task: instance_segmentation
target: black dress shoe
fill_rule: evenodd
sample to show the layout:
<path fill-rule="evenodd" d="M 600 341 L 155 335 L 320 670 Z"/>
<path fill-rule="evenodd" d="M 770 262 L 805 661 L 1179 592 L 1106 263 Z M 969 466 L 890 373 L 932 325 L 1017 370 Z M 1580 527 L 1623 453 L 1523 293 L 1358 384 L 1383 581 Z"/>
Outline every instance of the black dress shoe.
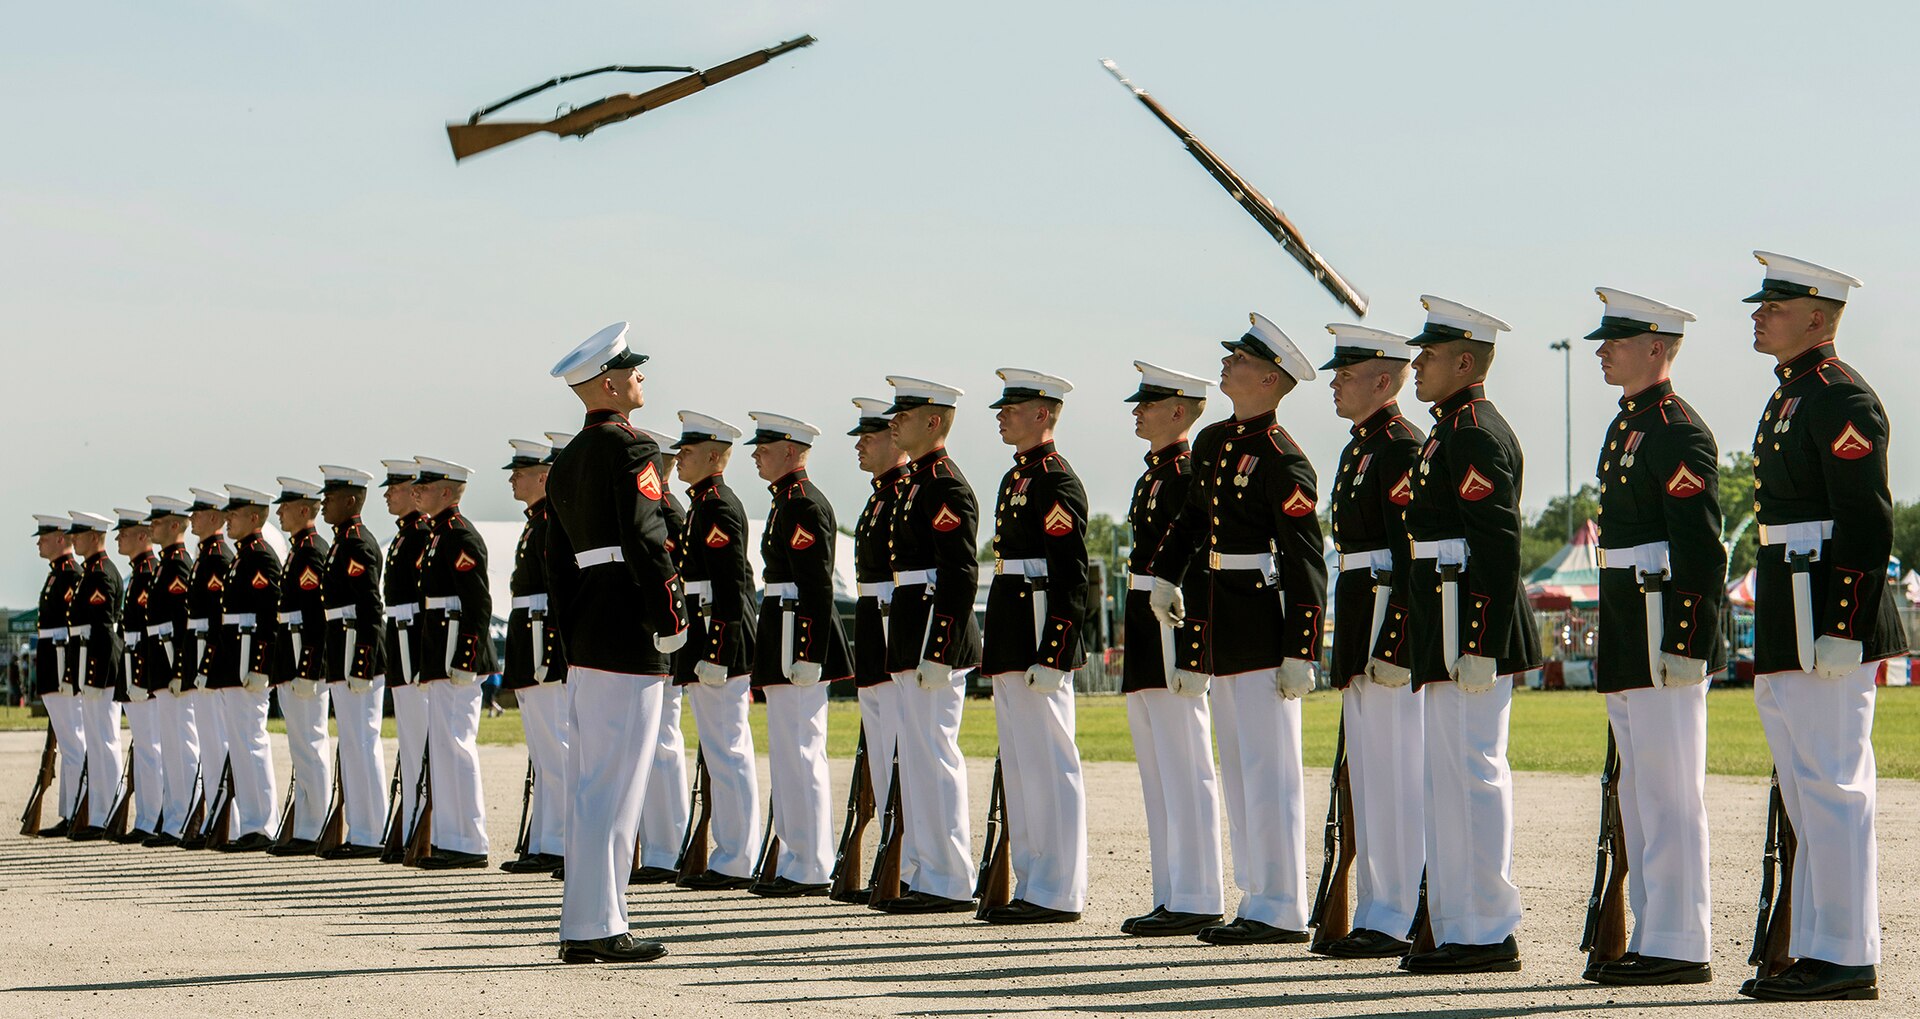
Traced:
<path fill-rule="evenodd" d="M 1599 982 L 1600 971 L 1604 967 L 1614 963 L 1630 961 L 1638 958 L 1637 953 L 1627 952 L 1616 959 L 1603 962 L 1589 961 L 1581 973 L 1581 979 L 1592 982 Z"/>
<path fill-rule="evenodd" d="M 559 957 L 565 963 L 593 963 L 600 962 L 621 963 L 644 962 L 659 958 L 667 953 L 666 945 L 656 942 L 636 940 L 627 932 L 607 938 L 560 942 Z"/>
<path fill-rule="evenodd" d="M 260 832 L 250 832 L 237 839 L 232 840 L 219 847 L 220 852 L 237 853 L 263 851 L 272 847 L 274 843 L 272 839 Z"/>
<path fill-rule="evenodd" d="M 429 854 L 420 858 L 417 866 L 425 870 L 484 869 L 488 863 L 488 854 L 448 851 L 436 849 Z"/>
<path fill-rule="evenodd" d="M 266 851 L 269 855 L 279 857 L 286 857 L 312 855 L 318 847 L 316 840 L 293 838 L 284 843 L 271 846 Z"/>
<path fill-rule="evenodd" d="M 1631 954 L 1595 967 L 1597 971 L 1590 979 L 1604 985 L 1638 986 L 1692 984 L 1708 983 L 1712 981 L 1711 965 L 1706 963 Z"/>
<path fill-rule="evenodd" d="M 1310 941 L 1311 937 L 1307 932 L 1283 929 L 1262 922 L 1240 917 L 1228 924 L 1205 927 L 1195 933 L 1198 939 L 1206 943 L 1218 945 L 1242 945 L 1288 943 L 1301 943 Z"/>
<path fill-rule="evenodd" d="M 535 853 L 505 861 L 498 867 L 502 872 L 521 874 L 543 874 L 550 873 L 564 862 L 563 857 L 555 854 L 541 853 Z"/>
<path fill-rule="evenodd" d="M 681 880 L 679 886 L 694 890 L 742 890 L 751 886 L 754 880 L 750 877 L 735 877 L 710 869 L 701 873 Z"/>
<path fill-rule="evenodd" d="M 867 888 L 857 888 L 848 892 L 843 896 L 835 897 L 835 901 L 851 904 L 865 905 L 870 902 L 871 890 Z"/>
<path fill-rule="evenodd" d="M 1356 959 L 1397 958 L 1405 955 L 1410 948 L 1410 942 L 1395 938 L 1383 932 L 1364 928 L 1355 928 L 1347 935 L 1323 946 L 1315 953 L 1332 958 Z"/>
<path fill-rule="evenodd" d="M 41 829 L 37 833 L 37 837 L 54 838 L 62 838 L 67 836 L 72 828 L 69 820 L 63 819 L 54 824 Z"/>
<path fill-rule="evenodd" d="M 565 877 L 564 864 L 552 870 L 549 876 L 551 879 L 564 881 Z"/>
<path fill-rule="evenodd" d="M 180 845 L 180 840 L 177 836 L 162 832 L 150 836 L 141 842 L 142 847 L 155 848 L 161 848 L 174 847 Z"/>
<path fill-rule="evenodd" d="M 86 825 L 73 828 L 67 833 L 67 838 L 73 841 L 96 841 L 102 839 L 106 834 L 106 830 L 103 826 L 91 825 Z"/>
<path fill-rule="evenodd" d="M 920 891 L 913 891 L 894 899 L 870 904 L 871 908 L 891 914 L 926 914 L 971 912 L 975 910 L 975 903 L 969 899 L 951 899 Z"/>
<path fill-rule="evenodd" d="M 1079 922 L 1082 913 L 1045 907 L 1019 899 L 1015 899 L 1004 905 L 988 910 L 979 918 L 987 923 L 1007 925 L 1020 924 L 1042 924 Z"/>
<path fill-rule="evenodd" d="M 1495 972 L 1517 972 L 1522 968 L 1515 937 L 1509 936 L 1500 943 L 1477 945 L 1451 943 L 1441 945 L 1432 952 L 1408 956 L 1402 968 L 1408 972 L 1420 974 L 1449 974 Z"/>
<path fill-rule="evenodd" d="M 1800 959 L 1786 970 L 1775 976 L 1747 981 L 1739 990 L 1742 995 L 1761 1000 L 1790 1001 L 1844 1000 L 1878 1000 L 1877 968 L 1873 966 L 1844 966 L 1815 959 Z"/>
<path fill-rule="evenodd" d="M 121 835 L 113 837 L 112 841 L 122 845 L 141 844 L 153 837 L 154 833 L 141 829 L 135 828 Z"/>
<path fill-rule="evenodd" d="M 1121 925 L 1122 933 L 1133 933 L 1134 926 L 1142 920 L 1156 918 L 1166 913 L 1168 908 L 1164 905 L 1156 905 L 1149 913 L 1138 916 L 1126 918 Z"/>
<path fill-rule="evenodd" d="M 205 850 L 208 846 L 208 838 L 204 834 L 191 837 L 181 837 L 178 842 L 178 847 L 187 850 Z"/>
<path fill-rule="evenodd" d="M 829 887 L 828 883 L 800 883 L 784 877 L 776 877 L 768 881 L 755 883 L 747 889 L 751 894 L 773 898 L 813 897 L 826 895 Z"/>
<path fill-rule="evenodd" d="M 1158 914 L 1135 918 L 1132 928 L 1127 932 L 1138 937 L 1191 936 L 1207 928 L 1221 926 L 1222 915 L 1176 912 L 1162 908 Z"/>
<path fill-rule="evenodd" d="M 370 859 L 381 857 L 385 850 L 379 846 L 366 846 L 344 843 L 338 846 L 316 853 L 321 859 L 334 860 Z"/>
<path fill-rule="evenodd" d="M 644 866 L 635 870 L 630 876 L 629 885 L 646 885 L 669 884 L 674 883 L 678 876 L 678 871 L 673 868 L 649 866 Z"/>
<path fill-rule="evenodd" d="M 382 853 L 378 859 L 378 863 L 389 865 L 405 865 L 405 849 L 389 851 L 382 847 Z"/>

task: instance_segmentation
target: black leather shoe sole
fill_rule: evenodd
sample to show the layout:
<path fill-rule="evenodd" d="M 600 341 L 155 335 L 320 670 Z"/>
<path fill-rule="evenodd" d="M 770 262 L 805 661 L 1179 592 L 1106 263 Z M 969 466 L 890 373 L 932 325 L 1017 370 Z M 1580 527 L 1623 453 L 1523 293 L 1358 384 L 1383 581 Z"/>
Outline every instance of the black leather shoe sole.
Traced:
<path fill-rule="evenodd" d="M 1306 943 L 1312 939 L 1308 932 L 1287 930 L 1258 922 L 1238 920 L 1230 924 L 1206 927 L 1196 933 L 1197 938 L 1205 943 L 1225 946 L 1238 945 Z"/>
<path fill-rule="evenodd" d="M 988 911 L 978 919 L 991 924 L 1008 925 L 1072 923 L 1081 921 L 1082 913 L 1042 907 L 1024 902 L 1017 902 Z"/>
<path fill-rule="evenodd" d="M 142 847 L 153 848 L 165 848 L 178 846 L 180 842 L 178 837 L 170 834 L 160 833 L 149 837 L 141 842 Z"/>
<path fill-rule="evenodd" d="M 592 941 L 565 941 L 560 944 L 559 957 L 562 962 L 572 964 L 595 963 L 633 963 L 651 961 L 667 954 L 667 947 L 660 943 L 635 940 L 629 942 L 626 947 L 617 949 L 609 944 L 613 939 L 601 939 Z"/>
<path fill-rule="evenodd" d="M 380 846 L 360 846 L 349 844 L 344 844 L 337 847 L 316 853 L 321 859 L 332 860 L 372 859 L 382 856 L 384 851 Z"/>
<path fill-rule="evenodd" d="M 736 877 L 710 870 L 680 881 L 679 886 L 687 889 L 716 891 L 743 890 L 749 888 L 753 883 L 752 877 Z"/>
<path fill-rule="evenodd" d="M 71 830 L 69 821 L 63 820 L 52 825 L 42 828 L 36 833 L 37 837 L 48 838 L 62 838 L 67 836 Z"/>
<path fill-rule="evenodd" d="M 1399 958 L 1405 955 L 1411 947 L 1409 942 L 1398 940 L 1381 932 L 1366 930 L 1358 930 L 1312 951 L 1324 957 L 1346 959 L 1368 959 Z"/>
<path fill-rule="evenodd" d="M 563 863 L 563 858 L 550 854 L 533 854 L 505 861 L 498 868 L 501 872 L 520 874 L 549 874 Z"/>
<path fill-rule="evenodd" d="M 317 847 L 317 843 L 311 840 L 299 839 L 292 839 L 287 842 L 269 847 L 266 851 L 270 856 L 281 857 L 289 857 L 313 855 Z"/>
<path fill-rule="evenodd" d="M 99 826 L 90 825 L 73 829 L 66 836 L 73 841 L 94 841 L 103 839 L 106 834 L 106 828 Z"/>
<path fill-rule="evenodd" d="M 1155 937 L 1192 936 L 1207 928 L 1221 926 L 1221 914 L 1186 914 L 1163 910 L 1158 916 L 1138 917 L 1125 932 L 1137 937 Z"/>
<path fill-rule="evenodd" d="M 871 904 L 871 908 L 886 913 L 904 915 L 974 912 L 976 907 L 972 900 L 947 899 L 926 893 L 914 892 L 896 899 Z"/>
<path fill-rule="evenodd" d="M 634 871 L 629 878 L 629 885 L 654 885 L 671 884 L 677 881 L 678 873 L 676 869 L 663 867 L 644 866 Z"/>
<path fill-rule="evenodd" d="M 488 863 L 488 855 L 475 853 L 437 852 L 419 859 L 418 865 L 421 870 L 484 869 Z"/>
<path fill-rule="evenodd" d="M 809 884 L 799 883 L 783 878 L 775 881 L 756 884 L 747 888 L 750 894 L 771 898 L 791 898 L 825 896 L 829 888 L 827 883 Z"/>
<path fill-rule="evenodd" d="M 121 835 L 112 837 L 111 841 L 122 845 L 143 844 L 147 840 L 154 837 L 154 833 L 139 829 L 133 829 Z"/>
<path fill-rule="evenodd" d="M 1600 984 L 1615 986 L 1654 986 L 1710 983 L 1713 978 L 1710 964 L 1649 957 L 1637 957 L 1618 960 L 1589 968 L 1584 977 Z"/>
<path fill-rule="evenodd" d="M 219 851 L 229 853 L 238 853 L 264 851 L 273 845 L 273 840 L 262 833 L 253 832 L 218 847 Z"/>

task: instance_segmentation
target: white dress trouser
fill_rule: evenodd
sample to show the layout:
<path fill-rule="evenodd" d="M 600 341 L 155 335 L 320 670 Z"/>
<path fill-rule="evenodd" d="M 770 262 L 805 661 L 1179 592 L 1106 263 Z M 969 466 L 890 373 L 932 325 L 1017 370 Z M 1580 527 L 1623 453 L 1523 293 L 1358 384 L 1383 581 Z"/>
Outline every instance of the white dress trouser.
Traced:
<path fill-rule="evenodd" d="M 857 689 L 862 728 L 867 741 L 869 782 L 874 800 L 875 817 L 884 825 L 885 814 L 890 796 L 894 762 L 900 747 L 903 693 L 897 683 L 889 681 Z M 912 859 L 903 851 L 900 855 L 900 880 L 910 886 L 913 881 Z"/>
<path fill-rule="evenodd" d="M 685 687 L 689 691 L 700 745 L 708 769 L 711 803 L 709 869 L 734 878 L 752 877 L 763 832 L 759 809 L 757 767 L 749 723 L 750 679 L 743 674 L 715 687 L 697 683 Z"/>
<path fill-rule="evenodd" d="M 332 787 L 331 764 L 329 760 L 327 722 L 330 701 L 328 687 L 323 684 L 316 696 L 302 697 L 294 693 L 290 682 L 274 688 L 286 730 L 288 749 L 293 771 L 293 827 L 291 838 L 318 841 L 330 806 Z"/>
<path fill-rule="evenodd" d="M 1243 894 L 1236 916 L 1291 931 L 1305 931 L 1311 906 L 1306 885 L 1304 779 L 1301 738 L 1301 702 L 1280 697 L 1277 685 L 1277 669 L 1214 677 L 1209 685 L 1217 719 L 1222 782 L 1235 870 L 1235 882 Z"/>
<path fill-rule="evenodd" d="M 1691 686 L 1634 689 L 1604 695 L 1621 763 L 1618 793 L 1628 861 L 1629 902 L 1636 922 L 1627 951 L 1654 957 L 1704 963 L 1711 962 L 1711 912 L 1707 817 L 1704 799 L 1707 727 L 1705 682 Z"/>
<path fill-rule="evenodd" d="M 124 705 L 130 732 L 129 751 L 132 755 L 135 792 L 132 829 L 152 833 L 159 827 L 166 796 L 166 786 L 163 748 L 164 736 L 168 731 L 161 706 L 151 697 Z"/>
<path fill-rule="evenodd" d="M 768 747 L 774 831 L 780 842 L 774 875 L 802 884 L 825 884 L 830 878 L 834 856 L 830 773 L 826 753 L 828 683 L 820 682 L 810 686 L 770 685 L 766 689 Z"/>
<path fill-rule="evenodd" d="M 951 670 L 948 683 L 930 690 L 921 687 L 917 672 L 894 673 L 893 681 L 901 692 L 902 720 L 899 739 L 903 807 L 906 814 L 904 859 L 911 862 L 912 890 L 959 901 L 972 898 L 975 875 L 971 855 L 971 840 L 966 763 L 957 744 L 963 708 L 966 669 Z M 910 870 L 903 862 L 902 875 Z"/>
<path fill-rule="evenodd" d="M 86 823 L 95 826 L 104 826 L 112 813 L 122 785 L 123 759 L 119 742 L 120 704 L 113 700 L 113 690 L 90 688 L 82 689 L 80 696 L 82 720 L 85 730 L 85 749 L 89 779 L 89 816 Z"/>
<path fill-rule="evenodd" d="M 1360 677 L 1343 690 L 1343 716 L 1350 787 L 1353 802 L 1355 899 L 1353 926 L 1407 939 L 1419 901 L 1419 885 L 1425 863 L 1424 802 L 1425 743 L 1423 698 L 1406 686 L 1386 687 Z"/>
<path fill-rule="evenodd" d="M 534 775 L 534 786 L 528 822 L 528 853 L 564 856 L 567 810 L 571 795 L 567 778 L 567 759 L 571 728 L 569 700 L 565 684 L 556 682 L 519 688 L 514 692 L 519 705 L 530 760 Z"/>
<path fill-rule="evenodd" d="M 1515 932 L 1523 914 L 1519 891 L 1512 878 L 1513 811 L 1511 771 L 1506 757 L 1513 677 L 1500 676 L 1491 690 L 1465 694 L 1451 680 L 1427 684 L 1419 691 L 1425 702 L 1426 777 L 1425 794 L 1429 919 L 1436 944 L 1497 944 Z"/>
<path fill-rule="evenodd" d="M 690 817 L 690 788 L 688 782 L 688 761 L 682 731 L 682 687 L 663 683 L 658 736 L 653 745 L 654 756 L 642 806 L 639 840 L 642 866 L 676 869 Z"/>
<path fill-rule="evenodd" d="M 460 685 L 448 679 L 424 683 L 429 725 L 428 738 L 433 799 L 432 842 L 436 849 L 464 853 L 488 854 L 489 843 L 485 825 L 485 805 L 478 760 L 477 731 L 483 692 L 480 682 Z"/>
<path fill-rule="evenodd" d="M 327 683 L 336 722 L 340 788 L 342 794 L 346 844 L 371 848 L 381 845 L 388 806 L 388 793 L 381 741 L 381 720 L 385 686 L 384 677 L 374 677 L 370 690 L 354 693 L 343 680 Z"/>
<path fill-rule="evenodd" d="M 428 724 L 427 694 L 420 683 L 392 686 L 391 691 L 396 726 L 398 767 L 400 776 L 402 817 L 401 834 L 403 843 L 411 838 L 420 807 L 420 779 L 427 748 Z"/>
<path fill-rule="evenodd" d="M 1839 681 L 1797 671 L 1760 676 L 1755 681 L 1755 698 L 1777 771 L 1786 810 L 1799 840 L 1793 875 L 1790 955 L 1848 966 L 1879 965 L 1881 935 L 1877 900 L 1876 761 L 1871 742 L 1878 662 L 1868 662 Z"/>
<path fill-rule="evenodd" d="M 267 726 L 269 697 L 266 691 L 255 692 L 244 687 L 230 687 L 215 691 L 220 712 L 228 759 L 232 767 L 233 813 L 228 836 L 234 840 L 251 833 L 274 835 L 275 778 Z"/>
<path fill-rule="evenodd" d="M 197 786 L 201 760 L 197 718 L 197 699 L 186 692 L 178 694 L 164 689 L 153 694 L 153 704 L 161 733 L 162 770 L 166 787 L 161 826 L 165 833 L 177 837 L 183 834 Z"/>
<path fill-rule="evenodd" d="M 87 819 L 74 818 L 79 792 L 79 780 L 87 759 L 86 729 L 79 696 L 67 693 L 47 693 L 42 698 L 48 714 L 49 724 L 54 731 L 57 747 L 59 816 L 71 821 L 74 826 L 84 826 Z"/>
<path fill-rule="evenodd" d="M 572 783 L 565 850 L 566 868 L 559 935 L 562 940 L 588 940 L 615 936 L 629 931 L 626 897 L 642 803 L 653 759 L 652 742 L 658 732 L 661 692 L 667 677 L 620 674 L 571 666 L 565 686 L 571 705 L 568 774 Z"/>
<path fill-rule="evenodd" d="M 1075 699 L 1070 677 L 1051 693 L 1030 688 L 1025 672 L 1000 674 L 992 677 L 995 713 L 1009 833 L 1009 854 L 1016 898 L 1045 908 L 1077 913 L 1084 911 L 1087 888 L 1087 824 L 1085 786 L 1075 738 Z"/>
<path fill-rule="evenodd" d="M 1220 832 L 1219 793 L 1213 755 L 1210 712 L 1206 698 L 1181 696 L 1166 689 L 1148 689 L 1126 694 L 1127 714 L 1147 812 L 1153 904 L 1174 912 L 1211 915 L 1224 913 L 1224 882 Z"/>

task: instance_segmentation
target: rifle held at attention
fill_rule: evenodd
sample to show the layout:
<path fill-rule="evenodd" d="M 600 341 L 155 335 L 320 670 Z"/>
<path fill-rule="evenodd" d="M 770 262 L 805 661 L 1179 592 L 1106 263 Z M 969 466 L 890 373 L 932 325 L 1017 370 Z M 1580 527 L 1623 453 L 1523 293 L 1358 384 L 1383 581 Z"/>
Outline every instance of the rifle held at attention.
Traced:
<path fill-rule="evenodd" d="M 902 894 L 900 873 L 905 840 L 904 829 L 906 823 L 903 804 L 899 761 L 897 751 L 891 767 L 891 780 L 882 822 L 881 835 L 872 873 L 867 889 L 867 901 L 870 906 L 900 898 Z"/>
<path fill-rule="evenodd" d="M 682 884 L 707 870 L 709 857 L 709 836 L 712 810 L 710 778 L 703 749 L 697 752 L 694 784 L 691 795 L 697 810 L 695 821 L 688 828 L 677 864 L 677 883 Z"/>
<path fill-rule="evenodd" d="M 1350 774 L 1343 719 L 1338 732 L 1324 842 L 1324 858 L 1321 880 L 1310 922 L 1315 931 L 1309 950 L 1317 952 L 1351 932 L 1350 876 L 1356 853 Z"/>
<path fill-rule="evenodd" d="M 875 813 L 875 803 L 872 790 L 867 739 L 863 728 L 856 750 L 848 800 L 847 815 L 839 845 L 836 862 L 830 879 L 829 898 L 834 901 L 854 903 L 866 900 L 861 879 L 864 834 Z"/>
<path fill-rule="evenodd" d="M 975 890 L 977 900 L 976 919 L 983 918 L 989 911 L 1008 904 L 1012 898 L 1012 880 L 1010 854 L 1010 826 L 1007 821 L 1005 792 L 1000 758 L 997 754 L 987 817 L 985 847 Z"/>
<path fill-rule="evenodd" d="M 45 795 L 56 781 L 57 738 L 50 722 L 47 729 L 38 771 L 21 817 L 20 834 L 29 837 L 36 836 L 41 829 Z"/>
<path fill-rule="evenodd" d="M 1769 798 L 1766 841 L 1763 854 L 1762 877 L 1753 948 L 1748 964 L 1756 967 L 1756 977 L 1763 978 L 1777 975 L 1796 961 L 1788 954 L 1791 926 L 1792 884 L 1797 848 L 1797 837 L 1785 807 L 1776 769 L 1773 775 Z"/>
<path fill-rule="evenodd" d="M 1626 950 L 1626 888 L 1628 861 L 1619 798 L 1621 763 L 1613 730 L 1609 725 L 1606 760 L 1601 779 L 1601 810 L 1594 883 L 1590 894 L 1580 950 L 1588 952 L 1586 975 L 1591 980 L 1600 965 L 1620 958 Z"/>

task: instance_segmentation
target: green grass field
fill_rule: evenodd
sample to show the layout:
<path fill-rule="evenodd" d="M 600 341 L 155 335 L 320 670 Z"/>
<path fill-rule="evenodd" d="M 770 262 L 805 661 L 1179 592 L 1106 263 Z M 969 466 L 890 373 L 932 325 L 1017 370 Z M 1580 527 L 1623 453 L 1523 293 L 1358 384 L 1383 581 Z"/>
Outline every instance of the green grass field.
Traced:
<path fill-rule="evenodd" d="M 1514 769 L 1582 773 L 1598 771 L 1605 748 L 1605 711 L 1601 696 L 1588 692 L 1521 691 L 1513 699 L 1509 758 Z M 1770 771 L 1770 759 L 1750 689 L 1723 689 L 1709 693 L 1709 772 L 1720 774 L 1764 776 Z M 1920 688 L 1882 688 L 1877 701 L 1875 739 L 1879 776 L 1891 778 L 1920 778 Z M 1082 696 L 1078 703 L 1078 742 L 1084 761 L 1131 761 L 1133 756 L 1124 700 L 1121 696 Z M 1305 754 L 1308 765 L 1327 767 L 1331 762 L 1339 717 L 1339 696 L 1326 690 L 1307 697 L 1304 713 Z M 991 702 L 970 698 L 963 719 L 961 745 L 967 756 L 992 756 L 997 744 Z M 851 757 L 858 738 L 858 707 L 853 701 L 834 701 L 829 708 L 829 753 L 836 757 Z M 480 743 L 517 744 L 523 741 L 518 712 L 510 709 L 504 716 L 480 720 Z M 39 730 L 45 724 L 22 708 L 0 708 L 0 730 Z M 765 748 L 765 707 L 755 704 L 751 718 L 756 746 Z M 683 730 L 690 743 L 696 730 L 690 712 L 683 713 Z M 385 734 L 394 736 L 392 719 L 386 720 Z M 284 731 L 277 719 L 272 730 Z"/>

